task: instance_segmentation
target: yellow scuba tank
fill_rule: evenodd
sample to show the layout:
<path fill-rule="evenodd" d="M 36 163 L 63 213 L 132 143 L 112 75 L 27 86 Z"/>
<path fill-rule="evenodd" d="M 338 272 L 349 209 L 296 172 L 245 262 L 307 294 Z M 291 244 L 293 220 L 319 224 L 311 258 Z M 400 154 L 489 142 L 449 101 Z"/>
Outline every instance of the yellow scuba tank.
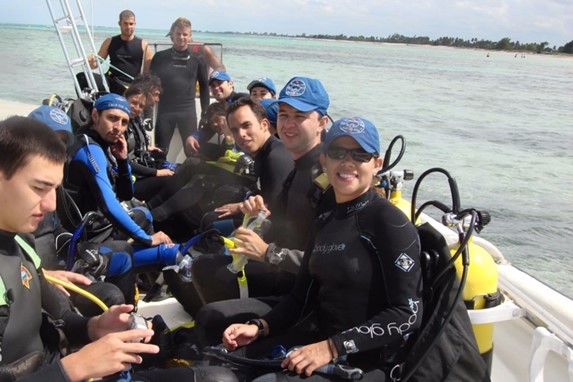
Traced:
<path fill-rule="evenodd" d="M 397 207 L 411 220 L 411 203 L 403 197 L 402 190 L 403 186 L 403 182 L 408 180 L 412 180 L 414 176 L 413 172 L 409 170 L 404 170 L 402 171 L 390 171 L 386 174 L 382 174 L 388 178 L 386 178 L 389 184 L 388 187 L 385 187 L 390 193 L 388 200 Z M 420 218 L 415 223 L 416 225 L 420 223 Z"/>
<path fill-rule="evenodd" d="M 464 288 L 462 292 L 462 297 L 468 310 L 486 309 L 499 305 L 501 300 L 501 296 L 498 289 L 498 273 L 496 264 L 491 255 L 484 249 L 473 242 L 473 238 L 470 237 L 467 244 L 467 248 L 469 252 L 469 263 L 468 272 Z M 486 363 L 491 375 L 491 371 L 493 352 L 493 336 L 494 324 L 473 324 L 472 326 L 480 354 Z M 462 255 L 456 259 L 455 264 L 456 271 L 458 278 L 461 278 L 463 270 L 463 262 Z M 457 247 L 451 248 L 452 255 L 457 251 Z"/>

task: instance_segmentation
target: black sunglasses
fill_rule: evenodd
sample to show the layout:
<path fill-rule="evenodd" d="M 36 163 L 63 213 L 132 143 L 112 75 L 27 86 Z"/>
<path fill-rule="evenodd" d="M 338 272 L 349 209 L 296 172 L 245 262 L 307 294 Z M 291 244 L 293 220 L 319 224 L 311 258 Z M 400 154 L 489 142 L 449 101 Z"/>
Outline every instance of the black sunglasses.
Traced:
<path fill-rule="evenodd" d="M 370 161 L 375 155 L 370 153 L 368 153 L 361 148 L 349 149 L 344 148 L 336 146 L 329 146 L 326 151 L 326 155 L 331 159 L 340 160 L 344 159 L 349 153 L 352 159 L 357 162 L 365 163 Z"/>

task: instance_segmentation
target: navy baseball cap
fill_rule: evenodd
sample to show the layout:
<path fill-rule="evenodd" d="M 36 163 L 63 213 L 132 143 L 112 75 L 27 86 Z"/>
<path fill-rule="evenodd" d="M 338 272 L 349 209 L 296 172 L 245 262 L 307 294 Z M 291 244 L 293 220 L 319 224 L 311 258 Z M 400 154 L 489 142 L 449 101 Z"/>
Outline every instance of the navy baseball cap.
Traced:
<path fill-rule="evenodd" d="M 261 104 L 265 109 L 268 121 L 274 125 L 278 124 L 277 123 L 278 109 L 278 104 L 275 99 L 271 99 L 267 98 L 268 99 L 261 99 L 260 102 Z"/>
<path fill-rule="evenodd" d="M 272 79 L 267 77 L 264 77 L 251 81 L 247 87 L 247 88 L 250 92 L 252 88 L 257 87 L 263 87 L 269 90 L 273 96 L 276 95 L 276 87 Z"/>
<path fill-rule="evenodd" d="M 53 106 L 43 105 L 32 111 L 28 116 L 28 117 L 42 122 L 49 126 L 52 130 L 57 131 L 63 131 L 72 134 L 71 123 L 69 116 L 62 110 Z"/>
<path fill-rule="evenodd" d="M 329 97 L 323 85 L 319 80 L 305 77 L 295 77 L 288 81 L 286 86 L 280 92 L 278 100 L 279 103 L 285 103 L 302 112 L 314 111 L 315 110 L 323 116 L 327 114 L 327 110 L 329 105 Z"/>
<path fill-rule="evenodd" d="M 378 132 L 376 127 L 369 121 L 360 117 L 348 117 L 337 120 L 326 133 L 324 145 L 327 147 L 339 137 L 347 136 L 353 138 L 361 147 L 367 153 L 379 155 L 380 153 L 380 141 Z"/>
<path fill-rule="evenodd" d="M 231 77 L 230 76 L 227 72 L 223 71 L 215 71 L 213 72 L 212 72 L 209 78 L 209 83 L 210 85 L 213 80 L 228 81 L 232 81 Z"/>
<path fill-rule="evenodd" d="M 113 93 L 109 93 L 99 97 L 95 102 L 93 107 L 97 110 L 101 111 L 111 109 L 116 109 L 121 110 L 125 112 L 130 116 L 131 110 L 129 104 L 126 98 L 122 96 Z"/>

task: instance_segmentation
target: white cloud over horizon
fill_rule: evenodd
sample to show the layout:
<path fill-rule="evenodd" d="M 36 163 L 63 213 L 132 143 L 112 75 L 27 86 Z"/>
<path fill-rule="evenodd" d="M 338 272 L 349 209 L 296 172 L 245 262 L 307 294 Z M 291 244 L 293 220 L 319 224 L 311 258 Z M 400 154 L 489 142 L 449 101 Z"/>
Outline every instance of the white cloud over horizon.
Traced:
<path fill-rule="evenodd" d="M 192 20 L 194 29 L 203 31 L 270 32 L 288 34 L 337 34 L 387 37 L 395 33 L 407 36 L 427 36 L 433 39 L 444 36 L 468 39 L 474 38 L 496 41 L 506 37 L 519 42 L 549 42 L 549 46 L 561 46 L 573 40 L 573 1 L 569 0 L 416 0 L 409 2 L 398 0 L 295 0 L 284 2 L 268 0 L 206 0 L 199 2 L 180 0 L 153 1 L 149 0 L 132 1 L 124 0 L 81 0 L 87 19 L 92 20 L 91 10 L 93 5 L 93 23 L 100 26 L 116 26 L 118 13 L 125 8 L 135 11 L 139 28 L 168 29 L 175 17 L 184 16 Z M 46 3 L 42 1 L 24 1 L 0 0 L 1 8 L 0 23 L 50 24 L 51 20 Z M 59 1 L 52 0 L 51 3 L 59 9 Z"/>

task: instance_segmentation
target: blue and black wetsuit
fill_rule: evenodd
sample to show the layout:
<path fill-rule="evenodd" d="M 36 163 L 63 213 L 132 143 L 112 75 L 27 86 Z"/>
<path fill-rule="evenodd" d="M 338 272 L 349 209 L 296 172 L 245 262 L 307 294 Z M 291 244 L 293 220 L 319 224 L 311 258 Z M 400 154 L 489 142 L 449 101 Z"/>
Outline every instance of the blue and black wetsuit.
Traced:
<path fill-rule="evenodd" d="M 124 235 L 115 235 L 115 238 L 122 238 L 126 237 L 134 239 L 137 243 L 144 245 L 151 245 L 152 237 L 134 221 L 130 215 L 122 206 L 119 200 L 130 200 L 133 196 L 133 185 L 131 177 L 131 168 L 128 160 L 118 160 L 112 156 L 108 144 L 93 130 L 84 130 L 85 135 L 76 135 L 76 143 L 69 149 L 70 159 L 66 167 L 65 181 L 64 185 L 70 192 L 82 214 L 92 211 L 100 211 L 111 222 L 115 229 Z"/>
<path fill-rule="evenodd" d="M 312 343 L 331 338 L 339 356 L 346 356 L 350 365 L 368 370 L 386 370 L 402 360 L 406 339 L 420 327 L 422 318 L 422 284 L 420 260 L 420 244 L 416 229 L 402 212 L 372 189 L 356 199 L 346 203 L 338 204 L 334 211 L 319 220 L 314 237 L 305 254 L 293 291 L 282 299 L 274 309 L 263 317 L 269 325 L 271 337 L 260 340 L 271 346 L 279 341 L 294 341 L 281 343 L 287 347 Z M 309 312 L 313 312 L 316 330 L 308 332 L 292 326 Z M 279 336 L 290 329 L 288 338 Z"/>

